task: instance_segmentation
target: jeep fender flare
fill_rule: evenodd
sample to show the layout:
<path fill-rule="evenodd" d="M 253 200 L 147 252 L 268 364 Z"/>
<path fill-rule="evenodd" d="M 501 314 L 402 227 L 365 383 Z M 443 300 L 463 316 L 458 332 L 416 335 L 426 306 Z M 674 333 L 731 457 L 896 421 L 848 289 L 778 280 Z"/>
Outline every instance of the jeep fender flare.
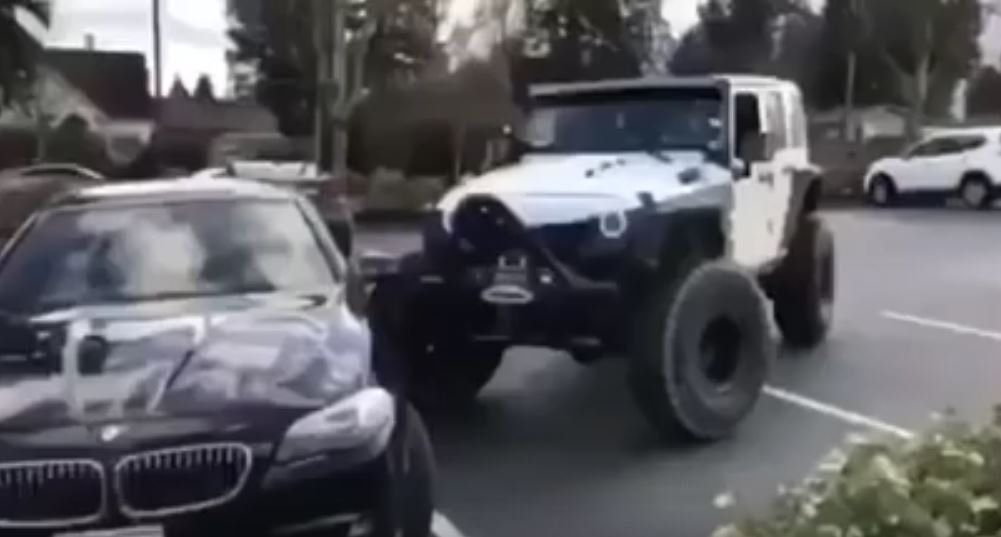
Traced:
<path fill-rule="evenodd" d="M 652 272 L 670 274 L 679 264 L 683 263 L 693 255 L 698 255 L 709 260 L 725 255 L 728 248 L 725 226 L 727 210 L 723 207 L 695 207 L 662 212 L 651 212 L 643 215 L 640 226 L 636 231 L 631 244 L 634 256 L 642 261 L 644 268 Z"/>
<path fill-rule="evenodd" d="M 814 167 L 798 168 L 793 174 L 791 193 L 784 226 L 781 246 L 785 249 L 789 248 L 800 224 L 805 217 L 817 211 L 822 195 L 822 179 L 820 171 Z"/>

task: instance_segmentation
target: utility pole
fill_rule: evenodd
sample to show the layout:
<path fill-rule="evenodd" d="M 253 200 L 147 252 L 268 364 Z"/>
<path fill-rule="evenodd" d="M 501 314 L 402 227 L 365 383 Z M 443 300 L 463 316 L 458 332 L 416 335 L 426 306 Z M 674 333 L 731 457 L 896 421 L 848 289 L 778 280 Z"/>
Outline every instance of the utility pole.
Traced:
<path fill-rule="evenodd" d="M 851 29 L 847 65 L 844 102 L 843 135 L 843 140 L 855 142 L 855 125 L 854 116 L 858 54 L 858 33 L 862 31 L 861 18 L 861 0 L 850 0 L 850 12 L 853 24 Z"/>
<path fill-rule="evenodd" d="M 348 147 L 347 138 L 349 117 L 354 97 L 349 87 L 347 57 L 348 59 L 346 21 L 346 3 L 342 0 L 331 0 L 332 7 L 331 22 L 333 33 L 330 67 L 332 79 L 328 85 L 328 95 L 333 101 L 331 148 L 333 155 L 331 163 L 333 172 L 337 176 L 341 176 L 347 171 L 347 153 Z"/>
<path fill-rule="evenodd" d="M 331 171 L 332 163 L 330 136 L 330 100 L 328 96 L 328 84 L 331 78 L 332 32 L 333 34 L 332 22 L 333 0 L 313 0 L 314 39 L 316 58 L 316 79 L 314 111 L 314 156 L 317 167 L 320 171 L 327 172 Z"/>
<path fill-rule="evenodd" d="M 162 97 L 162 59 L 161 18 L 161 0 L 152 0 L 152 16 L 153 52 L 154 74 L 154 97 L 158 99 Z"/>
<path fill-rule="evenodd" d="M 315 117 L 315 151 L 318 169 L 340 176 L 347 170 L 347 136 L 348 120 L 354 97 L 348 85 L 348 48 L 346 26 L 346 3 L 342 0 L 314 0 L 317 74 Z"/>

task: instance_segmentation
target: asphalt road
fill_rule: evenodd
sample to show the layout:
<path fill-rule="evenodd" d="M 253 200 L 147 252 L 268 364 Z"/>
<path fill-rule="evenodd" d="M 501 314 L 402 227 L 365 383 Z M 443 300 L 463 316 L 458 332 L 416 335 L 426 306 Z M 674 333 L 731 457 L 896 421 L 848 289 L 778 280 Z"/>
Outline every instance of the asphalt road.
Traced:
<path fill-rule="evenodd" d="M 735 437 L 719 444 L 695 446 L 666 445 L 657 441 L 635 411 L 625 388 L 623 363 L 614 359 L 585 368 L 558 354 L 543 350 L 513 350 L 476 408 L 460 418 L 431 424 L 439 462 L 440 509 L 466 537 L 574 535 L 580 537 L 652 537 L 708 535 L 716 526 L 742 514 L 765 509 L 780 484 L 799 481 L 851 431 L 904 435 L 928 427 L 931 413 L 952 407 L 964 415 L 982 420 L 1001 398 L 1001 316 L 992 315 L 1001 303 L 1001 211 L 974 213 L 955 208 L 880 210 L 858 209 L 830 211 L 825 216 L 838 240 L 837 324 L 827 345 L 806 355 L 785 352 L 775 367 L 769 391 Z M 415 238 L 404 230 L 364 231 L 360 243 L 395 252 L 417 245 Z M 735 493 L 737 507 L 720 511 L 712 499 L 725 490 Z"/>

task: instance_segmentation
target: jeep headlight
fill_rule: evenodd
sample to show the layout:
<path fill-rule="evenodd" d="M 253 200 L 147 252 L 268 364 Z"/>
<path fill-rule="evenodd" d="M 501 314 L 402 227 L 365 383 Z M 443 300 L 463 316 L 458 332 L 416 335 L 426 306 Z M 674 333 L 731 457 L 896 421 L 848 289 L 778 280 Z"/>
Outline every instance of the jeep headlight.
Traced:
<path fill-rule="evenodd" d="M 395 412 L 393 396 L 381 388 L 367 388 L 327 407 L 307 415 L 295 422 L 287 431 L 277 455 L 278 463 L 307 457 L 331 450 L 343 450 L 362 447 L 372 443 L 386 442 L 391 434 L 395 424 Z"/>
<path fill-rule="evenodd" d="M 611 211 L 601 215 L 598 222 L 600 231 L 603 237 L 611 239 L 617 239 L 623 236 L 626 232 L 628 228 L 628 217 L 624 211 Z"/>

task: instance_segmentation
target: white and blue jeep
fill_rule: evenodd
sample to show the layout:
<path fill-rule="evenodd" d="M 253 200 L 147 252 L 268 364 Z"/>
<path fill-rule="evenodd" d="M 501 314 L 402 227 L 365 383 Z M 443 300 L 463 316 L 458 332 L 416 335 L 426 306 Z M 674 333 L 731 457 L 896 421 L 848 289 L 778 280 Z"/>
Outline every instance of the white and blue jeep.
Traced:
<path fill-rule="evenodd" d="M 394 299 L 403 313 L 401 343 L 408 357 L 417 401 L 426 405 L 455 405 L 470 401 L 491 378 L 508 347 L 541 346 L 565 350 L 582 363 L 610 354 L 628 356 L 632 390 L 641 410 L 658 430 L 713 440 L 729 433 L 755 405 L 775 351 L 769 318 L 773 316 L 788 345 L 813 348 L 825 338 L 831 324 L 834 289 L 834 240 L 817 215 L 820 175 L 810 162 L 801 94 L 795 84 L 765 77 L 713 76 L 546 85 L 533 88 L 526 123 L 518 130 L 523 150 L 518 161 L 461 184 L 446 194 L 424 226 L 422 250 L 401 260 Z"/>

